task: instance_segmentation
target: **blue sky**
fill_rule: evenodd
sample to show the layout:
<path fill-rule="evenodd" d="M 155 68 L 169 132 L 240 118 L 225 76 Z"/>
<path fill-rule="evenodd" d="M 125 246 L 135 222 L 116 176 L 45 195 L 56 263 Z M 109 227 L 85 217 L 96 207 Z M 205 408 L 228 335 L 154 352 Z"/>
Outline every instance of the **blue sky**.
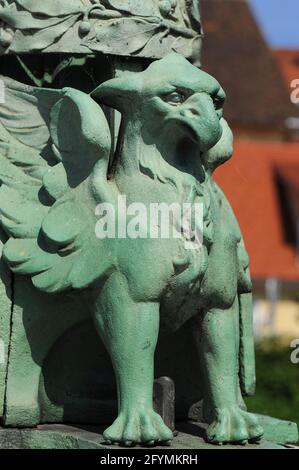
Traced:
<path fill-rule="evenodd" d="M 262 27 L 265 36 L 269 44 L 273 47 L 299 48 L 299 0 L 249 0 L 250 3 L 259 23 Z"/>

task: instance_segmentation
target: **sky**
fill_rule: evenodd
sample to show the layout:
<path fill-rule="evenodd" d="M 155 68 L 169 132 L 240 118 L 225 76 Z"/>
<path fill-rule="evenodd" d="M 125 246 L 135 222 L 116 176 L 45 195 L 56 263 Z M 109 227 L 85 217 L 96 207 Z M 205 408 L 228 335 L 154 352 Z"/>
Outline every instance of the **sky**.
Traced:
<path fill-rule="evenodd" d="M 249 0 L 257 19 L 263 30 L 265 38 L 272 47 L 283 48 L 299 48 L 299 0 Z"/>

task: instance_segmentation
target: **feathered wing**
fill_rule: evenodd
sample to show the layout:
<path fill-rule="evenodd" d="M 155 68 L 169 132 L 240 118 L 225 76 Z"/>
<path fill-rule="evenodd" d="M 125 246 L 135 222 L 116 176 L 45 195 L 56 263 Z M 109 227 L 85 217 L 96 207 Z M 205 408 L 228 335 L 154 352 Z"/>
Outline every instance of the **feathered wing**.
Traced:
<path fill-rule="evenodd" d="M 35 286 L 41 290 L 48 292 L 57 292 L 72 288 L 85 288 L 110 268 L 113 255 L 95 235 L 95 215 L 94 211 L 96 204 L 109 198 L 111 187 L 107 181 L 107 171 L 111 146 L 111 137 L 107 121 L 100 107 L 86 94 L 70 88 L 59 90 L 39 89 L 20 84 L 10 79 L 0 77 L 4 82 L 4 103 L 0 103 L 0 223 L 9 237 L 2 254 L 12 270 L 17 273 L 30 275 Z"/>

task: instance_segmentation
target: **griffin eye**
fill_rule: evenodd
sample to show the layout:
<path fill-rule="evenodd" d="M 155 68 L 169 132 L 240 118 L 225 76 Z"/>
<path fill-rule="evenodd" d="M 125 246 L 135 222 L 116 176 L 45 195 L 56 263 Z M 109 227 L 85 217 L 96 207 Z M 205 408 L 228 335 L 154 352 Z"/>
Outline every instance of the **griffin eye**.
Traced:
<path fill-rule="evenodd" d="M 225 94 L 223 90 L 221 89 L 220 89 L 217 94 L 212 95 L 213 103 L 214 101 L 214 106 L 216 110 L 220 110 L 223 108 L 225 100 Z"/>
<path fill-rule="evenodd" d="M 184 102 L 185 100 L 185 96 L 182 94 L 178 92 L 172 92 L 164 97 L 164 100 L 168 103 L 172 105 L 178 105 Z"/>
<path fill-rule="evenodd" d="M 216 110 L 220 110 L 223 106 L 224 102 L 224 99 L 220 97 L 217 96 L 213 98 L 214 106 Z"/>

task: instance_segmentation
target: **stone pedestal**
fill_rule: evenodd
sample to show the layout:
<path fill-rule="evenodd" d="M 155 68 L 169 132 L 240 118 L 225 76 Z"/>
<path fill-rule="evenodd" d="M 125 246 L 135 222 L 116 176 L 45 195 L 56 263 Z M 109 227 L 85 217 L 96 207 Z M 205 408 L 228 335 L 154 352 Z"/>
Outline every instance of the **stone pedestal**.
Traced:
<path fill-rule="evenodd" d="M 34 429 L 0 429 L 0 449 L 90 449 L 107 450 L 111 449 L 115 450 L 124 451 L 124 447 L 114 446 L 109 446 L 104 443 L 102 437 L 103 427 L 79 426 L 54 425 L 41 425 Z M 281 449 L 288 447 L 283 445 L 264 439 L 258 444 L 249 444 L 245 446 L 237 445 L 230 445 L 216 446 L 206 443 L 204 439 L 205 425 L 190 422 L 177 424 L 178 432 L 171 446 L 167 447 L 158 446 L 153 449 L 164 449 L 165 451 L 173 449 L 191 450 L 216 449 Z M 138 450 L 138 446 L 132 448 Z"/>

